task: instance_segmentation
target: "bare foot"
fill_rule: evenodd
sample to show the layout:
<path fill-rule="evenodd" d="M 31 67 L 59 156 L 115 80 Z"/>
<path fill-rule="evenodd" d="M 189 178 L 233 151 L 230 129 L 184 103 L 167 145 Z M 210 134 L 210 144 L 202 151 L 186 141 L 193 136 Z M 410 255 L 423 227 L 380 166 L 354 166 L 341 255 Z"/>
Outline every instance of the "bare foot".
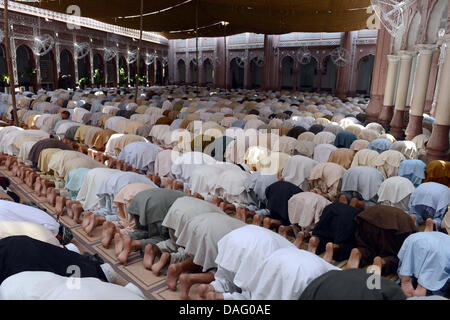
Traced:
<path fill-rule="evenodd" d="M 279 220 L 273 219 L 269 217 L 265 217 L 263 221 L 263 227 L 269 229 L 274 226 L 280 226 L 281 224 L 281 222 Z"/>
<path fill-rule="evenodd" d="M 422 286 L 419 284 L 418 284 L 415 290 L 415 291 L 414 295 L 417 296 L 426 296 L 427 292 L 427 289 Z"/>
<path fill-rule="evenodd" d="M 57 196 L 55 202 L 55 210 L 59 216 L 63 215 L 65 204 L 66 206 L 66 198 L 65 198 L 61 196 Z"/>
<path fill-rule="evenodd" d="M 127 263 L 127 259 L 129 255 L 132 250 L 132 239 L 127 235 L 122 235 L 123 243 L 123 247 L 121 252 L 120 253 L 117 257 L 120 262 L 124 265 L 128 264 Z"/>
<path fill-rule="evenodd" d="M 77 223 L 79 224 L 83 221 L 80 218 L 83 211 L 82 205 L 79 203 L 75 202 L 72 207 L 73 213 L 73 220 Z"/>
<path fill-rule="evenodd" d="M 161 271 L 170 261 L 171 256 L 170 253 L 166 252 L 163 252 L 157 263 L 153 264 L 153 265 L 151 268 L 155 276 L 159 276 L 159 275 Z"/>
<path fill-rule="evenodd" d="M 408 276 L 401 276 L 401 288 L 406 297 L 406 298 L 410 298 L 414 296 L 415 292 L 415 291 L 412 284 L 411 278 Z"/>
<path fill-rule="evenodd" d="M 174 179 L 168 178 L 166 183 L 165 188 L 172 189 L 173 189 L 173 187 Z"/>
<path fill-rule="evenodd" d="M 411 219 L 412 219 L 414 224 L 417 226 L 417 222 L 415 214 L 410 214 Z"/>
<path fill-rule="evenodd" d="M 92 235 L 93 230 L 97 227 L 101 225 L 105 222 L 106 222 L 106 218 L 102 216 L 93 215 L 89 217 L 90 221 L 88 225 L 85 230 L 88 236 L 91 237 Z"/>
<path fill-rule="evenodd" d="M 360 263 L 361 255 L 360 251 L 356 248 L 354 248 L 353 250 L 352 248 L 351 254 L 347 263 L 346 269 L 354 269 L 358 268 Z"/>
<path fill-rule="evenodd" d="M 381 275 L 383 266 L 385 263 L 383 259 L 381 257 L 377 256 L 378 257 L 375 257 L 373 261 L 373 265 L 370 267 L 374 267 L 376 268 L 371 268 L 374 272 L 376 274 Z"/>
<path fill-rule="evenodd" d="M 159 252 L 159 248 L 155 245 L 149 244 L 145 246 L 144 253 L 143 264 L 145 268 L 149 270 L 151 269 L 155 259 Z"/>
<path fill-rule="evenodd" d="M 333 261 L 333 256 L 335 251 L 339 249 L 339 247 L 338 245 L 331 242 L 328 242 L 326 246 L 326 249 L 325 254 L 323 257 L 323 259 L 329 263 L 332 263 Z"/>
<path fill-rule="evenodd" d="M 161 184 L 161 179 L 160 177 L 155 175 L 152 180 L 157 186 L 160 186 Z"/>
<path fill-rule="evenodd" d="M 358 203 L 358 199 L 356 198 L 352 198 L 349 205 L 355 208 L 356 208 L 356 207 Z"/>
<path fill-rule="evenodd" d="M 264 216 L 257 214 L 256 213 L 253 217 L 252 222 L 254 225 L 261 226 L 264 218 Z"/>
<path fill-rule="evenodd" d="M 92 211 L 86 210 L 88 211 L 85 211 L 83 216 L 82 223 L 82 227 L 86 232 L 86 229 L 89 224 L 91 220 L 90 219 L 91 216 L 94 215 Z"/>
<path fill-rule="evenodd" d="M 195 194 L 194 192 L 194 197 L 198 198 L 199 199 L 204 200 L 204 197 L 200 195 L 200 194 L 196 192 Z"/>
<path fill-rule="evenodd" d="M 114 236 L 114 239 L 115 253 L 117 257 L 122 251 L 123 249 L 123 239 L 120 233 L 116 233 Z"/>
<path fill-rule="evenodd" d="M 302 245 L 305 238 L 305 233 L 303 232 L 298 232 L 295 240 L 294 243 L 295 246 L 300 249 Z"/>
<path fill-rule="evenodd" d="M 210 292 L 215 291 L 213 286 L 209 284 L 201 284 L 198 289 L 198 294 L 199 300 L 206 300 L 206 296 L 208 292 Z"/>
<path fill-rule="evenodd" d="M 109 248 L 110 245 L 115 233 L 116 233 L 116 229 L 115 225 L 111 222 L 106 221 L 106 222 L 103 223 L 102 228 L 102 246 L 105 248 Z"/>
<path fill-rule="evenodd" d="M 224 297 L 222 293 L 218 293 L 214 291 L 211 291 L 206 294 L 206 300 L 224 300 Z"/>
<path fill-rule="evenodd" d="M 429 217 L 426 221 L 426 226 L 424 230 L 426 232 L 432 232 L 434 228 L 434 221 L 430 218 Z"/>
<path fill-rule="evenodd" d="M 68 216 L 72 219 L 73 219 L 73 213 L 72 206 L 74 203 L 75 202 L 71 200 L 67 200 L 66 203 L 66 211 Z"/>
<path fill-rule="evenodd" d="M 180 298 L 183 300 L 190 300 L 189 293 L 191 286 L 195 283 L 193 283 L 191 278 L 191 274 L 184 273 L 182 274 L 181 274 L 179 278 L 181 291 Z"/>
<path fill-rule="evenodd" d="M 244 216 L 242 214 L 242 209 L 244 208 L 238 207 L 236 209 L 236 214 L 235 218 L 244 222 L 245 222 L 244 220 Z"/>
<path fill-rule="evenodd" d="M 338 202 L 345 204 L 349 205 L 348 204 L 347 197 L 343 194 L 342 193 L 339 197 Z"/>
<path fill-rule="evenodd" d="M 175 291 L 177 286 L 177 281 L 179 277 L 182 272 L 182 268 L 181 263 L 177 263 L 175 264 L 171 264 L 168 269 L 166 280 L 165 282 L 167 286 L 168 286 L 170 290 Z"/>
<path fill-rule="evenodd" d="M 310 238 L 308 245 L 308 251 L 315 254 L 318 246 L 320 242 L 320 239 L 317 237 L 314 236 Z"/>
<path fill-rule="evenodd" d="M 221 202 L 219 206 L 222 211 L 225 212 L 235 211 L 236 209 L 234 205 L 226 202 L 224 201 L 225 202 Z"/>
<path fill-rule="evenodd" d="M 47 195 L 47 203 L 54 207 L 55 206 L 56 198 L 56 197 L 60 195 L 60 191 L 58 189 L 54 188 L 49 188 L 49 191 Z"/>
<path fill-rule="evenodd" d="M 281 236 L 286 237 L 288 236 L 288 234 L 293 232 L 292 226 L 286 226 L 280 225 L 278 231 L 278 232 Z M 244 221 L 245 223 L 245 220 Z"/>
<path fill-rule="evenodd" d="M 212 201 L 213 204 L 217 206 L 220 206 L 220 204 L 223 200 L 220 198 L 216 196 L 215 196 Z"/>

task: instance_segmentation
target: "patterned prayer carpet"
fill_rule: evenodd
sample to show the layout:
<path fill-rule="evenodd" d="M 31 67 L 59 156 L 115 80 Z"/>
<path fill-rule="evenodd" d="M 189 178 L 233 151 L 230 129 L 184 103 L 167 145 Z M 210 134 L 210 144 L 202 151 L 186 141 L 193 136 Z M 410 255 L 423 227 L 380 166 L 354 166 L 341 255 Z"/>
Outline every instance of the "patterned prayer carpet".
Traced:
<path fill-rule="evenodd" d="M 92 237 L 88 237 L 80 225 L 76 223 L 66 215 L 62 215 L 60 221 L 71 229 L 74 236 L 74 242 L 80 250 L 81 253 L 86 252 L 93 254 L 97 253 L 102 257 L 104 261 L 112 265 L 118 275 L 118 284 L 125 285 L 130 282 L 138 286 L 149 300 L 180 300 L 180 285 L 178 284 L 177 292 L 172 291 L 165 285 L 165 275 L 161 275 L 157 277 L 150 271 L 144 268 L 141 256 L 139 252 L 134 252 L 130 254 L 127 265 L 123 265 L 117 260 L 114 250 L 114 239 L 109 249 L 105 249 L 101 243 L 101 227 L 97 227 L 92 233 Z M 49 205 L 44 197 L 39 197 L 24 183 L 17 178 L 12 176 L 11 172 L 6 170 L 4 167 L 0 169 L 0 175 L 10 178 L 11 183 L 10 190 L 19 195 L 21 202 L 33 202 L 53 217 L 58 218 L 54 208 Z M 198 285 L 194 285 L 190 291 L 190 297 L 194 299 L 197 297 L 197 293 Z M 343 261 L 334 263 L 338 268 L 345 268 L 347 261 Z M 397 275 L 385 276 L 394 281 L 398 279 Z M 307 245 L 303 243 L 303 249 L 307 249 Z M 288 239 L 293 241 L 294 239 Z"/>
<path fill-rule="evenodd" d="M 149 300 L 180 300 L 180 294 L 179 283 L 177 291 L 172 291 L 165 285 L 165 276 L 161 275 L 157 277 L 150 271 L 144 268 L 142 262 L 142 258 L 139 252 L 134 252 L 129 256 L 127 265 L 123 265 L 117 260 L 114 250 L 114 239 L 109 249 L 105 249 L 101 243 L 101 226 L 95 229 L 92 237 L 88 237 L 80 225 L 72 221 L 67 215 L 63 215 L 59 221 L 70 228 L 74 236 L 73 242 L 79 248 L 81 253 L 86 252 L 93 254 L 98 253 L 106 263 L 110 263 L 117 273 L 118 277 L 118 284 L 125 285 L 130 282 L 138 286 Z M 58 218 L 54 208 L 49 205 L 44 197 L 39 197 L 24 183 L 17 178 L 12 176 L 11 172 L 6 170 L 4 167 L 0 169 L 0 175 L 9 178 L 11 182 L 10 189 L 18 195 L 22 202 L 33 202 L 53 217 Z M 197 286 L 192 286 L 190 293 L 191 299 L 197 296 Z"/>

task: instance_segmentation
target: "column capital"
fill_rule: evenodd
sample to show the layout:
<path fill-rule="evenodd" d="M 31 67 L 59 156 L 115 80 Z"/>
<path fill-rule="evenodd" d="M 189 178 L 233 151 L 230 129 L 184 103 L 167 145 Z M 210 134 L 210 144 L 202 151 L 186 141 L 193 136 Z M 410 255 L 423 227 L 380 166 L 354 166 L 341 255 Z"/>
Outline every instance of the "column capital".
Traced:
<path fill-rule="evenodd" d="M 419 54 L 431 54 L 437 49 L 437 45 L 433 44 L 417 44 L 415 47 Z"/>
<path fill-rule="evenodd" d="M 400 56 L 394 55 L 387 55 L 388 61 L 390 63 L 395 63 L 399 61 L 400 60 Z"/>
<path fill-rule="evenodd" d="M 399 54 L 402 61 L 407 61 L 412 60 L 413 56 L 417 55 L 417 52 L 415 51 L 410 51 L 402 50 L 397 53 Z"/>
<path fill-rule="evenodd" d="M 445 40 L 442 45 L 446 44 L 444 45 L 446 45 L 446 50 L 449 50 L 450 48 L 450 34 L 448 34 L 445 38 Z"/>

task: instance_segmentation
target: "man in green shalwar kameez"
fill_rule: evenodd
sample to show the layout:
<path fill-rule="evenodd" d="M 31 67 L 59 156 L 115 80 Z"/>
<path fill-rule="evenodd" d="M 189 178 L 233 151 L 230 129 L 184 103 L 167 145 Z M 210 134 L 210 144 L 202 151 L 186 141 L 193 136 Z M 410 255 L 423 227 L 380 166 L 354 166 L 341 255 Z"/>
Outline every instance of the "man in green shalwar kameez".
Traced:
<path fill-rule="evenodd" d="M 144 253 L 147 245 L 154 245 L 169 238 L 169 230 L 162 226 L 162 222 L 171 206 L 178 198 L 186 196 L 186 194 L 182 192 L 169 189 L 159 188 L 145 190 L 137 194 L 131 202 L 128 208 L 128 213 L 135 217 L 136 223 L 136 231 L 130 234 L 129 236 L 118 233 L 114 236 L 115 250 L 118 259 L 122 264 L 126 264 L 128 256 L 131 251 L 140 249 Z"/>

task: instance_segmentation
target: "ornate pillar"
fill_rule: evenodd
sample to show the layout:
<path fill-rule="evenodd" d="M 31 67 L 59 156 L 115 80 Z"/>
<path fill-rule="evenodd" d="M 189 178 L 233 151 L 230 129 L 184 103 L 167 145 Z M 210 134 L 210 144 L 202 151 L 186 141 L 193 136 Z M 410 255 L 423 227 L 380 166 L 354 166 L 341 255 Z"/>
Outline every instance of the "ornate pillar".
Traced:
<path fill-rule="evenodd" d="M 298 91 L 298 87 L 299 85 L 298 81 L 299 75 L 301 71 L 301 63 L 298 62 L 297 59 L 294 59 L 294 63 L 293 76 L 294 77 L 293 84 L 293 90 L 294 92 Z"/>
<path fill-rule="evenodd" d="M 336 96 L 342 99 L 346 97 L 349 90 L 350 76 L 351 78 L 353 62 L 349 61 L 343 66 L 338 68 L 338 72 L 336 82 Z M 342 43 L 342 47 L 349 52 L 351 61 L 354 56 L 353 47 L 352 45 L 354 32 L 345 32 L 344 37 Z"/>
<path fill-rule="evenodd" d="M 59 79 L 59 75 L 61 71 L 60 60 L 60 46 L 59 42 L 57 38 L 58 37 L 56 34 L 55 45 L 55 57 L 57 72 L 58 79 Z"/>
<path fill-rule="evenodd" d="M 118 88 L 120 85 L 120 72 L 119 67 L 120 53 L 120 49 L 117 43 L 117 54 L 115 58 L 116 70 L 116 80 L 115 84 Z"/>
<path fill-rule="evenodd" d="M 320 92 L 321 90 L 322 79 L 323 67 L 323 62 L 319 61 L 318 65 L 317 74 L 317 90 L 315 91 Z"/>
<path fill-rule="evenodd" d="M 90 76 L 91 86 L 94 86 L 94 79 L 93 60 L 93 55 L 92 46 L 91 44 L 89 51 L 89 55 L 90 71 Z M 92 40 L 91 43 L 92 45 Z"/>
<path fill-rule="evenodd" d="M 428 114 L 431 110 L 434 95 L 436 87 L 438 73 L 439 59 L 439 50 L 435 50 L 432 55 L 432 60 L 431 64 L 429 80 L 427 93 L 426 98 L 424 112 Z"/>
<path fill-rule="evenodd" d="M 394 114 L 391 122 L 390 123 L 391 129 L 391 133 L 394 137 L 398 139 L 403 138 L 404 118 L 405 109 L 407 100 L 407 96 L 409 87 L 409 80 L 411 72 L 412 61 L 413 57 L 413 53 L 405 51 L 403 51 L 401 57 L 399 76 L 395 101 L 395 105 Z"/>
<path fill-rule="evenodd" d="M 36 71 L 36 87 L 35 89 L 36 91 L 42 88 L 41 83 L 41 74 L 40 61 L 40 57 L 37 55 L 33 54 L 33 57 L 35 61 Z M 33 35 L 34 37 L 38 36 L 38 32 L 37 28 L 33 28 Z M 11 55 L 15 57 L 16 54 L 14 53 L 14 55 Z M 15 75 L 14 74 L 16 80 L 17 78 L 15 73 Z"/>
<path fill-rule="evenodd" d="M 374 65 L 372 76 L 372 80 L 370 92 L 371 97 L 370 102 L 366 110 L 367 118 L 368 121 L 378 121 L 383 105 L 383 96 L 385 91 L 388 68 L 388 59 L 385 58 L 389 54 L 391 45 L 391 37 L 382 24 L 378 32 L 376 46 L 376 51 Z"/>
<path fill-rule="evenodd" d="M 75 86 L 79 85 L 78 84 L 79 79 L 78 66 L 78 60 L 76 54 L 75 48 L 76 38 L 75 33 L 73 36 L 74 47 L 73 54 L 74 65 L 75 81 Z"/>
<path fill-rule="evenodd" d="M 406 131 L 407 139 L 410 140 L 422 133 L 422 122 L 428 84 L 429 82 L 430 72 L 433 50 L 436 46 L 421 44 L 423 45 L 416 45 L 419 52 L 418 59 L 414 81 L 412 89 L 412 97 L 411 106 L 409 112 L 409 122 Z"/>
<path fill-rule="evenodd" d="M 10 36 L 10 49 L 11 53 L 10 55 L 12 62 L 13 72 L 15 85 L 17 86 L 19 85 L 19 81 L 17 69 L 16 52 L 16 46 L 14 36 Z M 9 23 L 11 31 L 9 32 L 13 33 L 13 26 L 11 22 Z"/>
<path fill-rule="evenodd" d="M 280 35 L 265 35 L 264 40 L 264 59 L 262 89 L 265 90 L 279 90 L 280 84 L 280 70 L 279 51 L 278 46 L 280 39 Z"/>
<path fill-rule="evenodd" d="M 395 83 L 397 78 L 398 69 L 398 65 L 400 58 L 399 56 L 391 55 L 387 55 L 388 66 L 387 73 L 385 80 L 383 106 L 379 115 L 378 122 L 384 126 L 387 126 L 392 118 L 393 112 L 393 103 L 395 87 Z"/>
<path fill-rule="evenodd" d="M 251 87 L 251 77 L 250 62 L 249 51 L 247 48 L 245 51 L 245 56 L 244 75 L 244 82 L 243 84 L 245 89 L 250 89 Z M 247 33 L 247 37 L 248 39 L 248 34 Z M 247 46 L 248 44 L 248 40 L 247 41 Z"/>
<path fill-rule="evenodd" d="M 217 37 L 216 40 L 216 45 L 214 55 L 215 58 L 213 62 L 214 66 L 214 86 L 217 88 L 225 88 L 225 84 L 224 79 L 225 78 L 224 53 L 225 48 L 224 37 Z"/>
<path fill-rule="evenodd" d="M 435 111 L 435 121 L 433 127 L 432 133 L 427 145 L 427 161 L 436 160 L 449 160 L 449 141 L 450 119 L 450 35 L 446 35 L 445 59 L 441 68 L 439 91 Z"/>

